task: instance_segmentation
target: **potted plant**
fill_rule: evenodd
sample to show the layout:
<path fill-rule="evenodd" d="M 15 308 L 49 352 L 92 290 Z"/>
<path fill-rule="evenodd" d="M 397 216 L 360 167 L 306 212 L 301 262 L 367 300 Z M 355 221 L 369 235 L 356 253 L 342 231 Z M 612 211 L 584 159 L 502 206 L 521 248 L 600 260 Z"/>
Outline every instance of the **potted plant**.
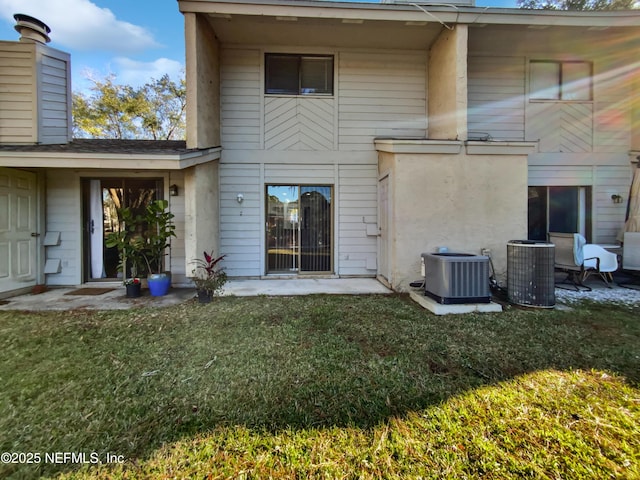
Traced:
<path fill-rule="evenodd" d="M 136 298 L 141 296 L 141 283 L 140 278 L 136 277 L 132 277 L 134 278 L 129 278 L 124 281 L 124 283 L 126 290 L 126 297 L 131 298 Z"/>
<path fill-rule="evenodd" d="M 119 229 L 108 234 L 105 240 L 106 246 L 111 248 L 114 247 L 118 250 L 119 261 L 118 268 L 120 270 L 126 290 L 126 297 L 139 297 L 141 294 L 141 285 L 138 276 L 138 267 L 143 259 L 138 238 L 138 233 L 140 222 L 140 217 L 134 217 L 131 208 L 124 207 L 118 210 L 119 222 Z"/>
<path fill-rule="evenodd" d="M 165 296 L 170 287 L 171 281 L 170 273 L 164 271 L 164 265 L 165 249 L 170 246 L 170 238 L 175 236 L 175 226 L 173 222 L 174 215 L 167 210 L 170 203 L 166 200 L 157 200 L 148 204 L 142 217 L 145 228 L 136 243 L 146 263 L 148 270 L 148 286 L 152 296 Z"/>
<path fill-rule="evenodd" d="M 197 259 L 193 262 L 197 266 L 193 271 L 193 281 L 196 286 L 199 303 L 210 303 L 213 296 L 220 292 L 227 280 L 227 276 L 223 269 L 217 267 L 218 263 L 224 259 L 225 255 L 214 257 L 213 252 L 209 253 L 205 251 L 202 259 Z"/>

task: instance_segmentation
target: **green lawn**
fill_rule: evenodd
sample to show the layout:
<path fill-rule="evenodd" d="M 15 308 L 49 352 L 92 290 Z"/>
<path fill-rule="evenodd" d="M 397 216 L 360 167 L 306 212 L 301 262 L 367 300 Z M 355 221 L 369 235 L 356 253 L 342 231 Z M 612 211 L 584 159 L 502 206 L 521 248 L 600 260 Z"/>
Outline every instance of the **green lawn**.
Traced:
<path fill-rule="evenodd" d="M 640 478 L 640 308 L 586 303 L 569 310 L 526 310 L 508 307 L 504 313 L 437 317 L 421 309 L 405 296 L 223 297 L 205 306 L 190 302 L 176 307 L 122 312 L 0 313 L 0 452 L 14 452 L 14 460 L 30 460 L 17 453 L 28 453 L 36 464 L 0 463 L 0 477 L 27 478 L 65 475 L 71 478 L 478 478 Z"/>

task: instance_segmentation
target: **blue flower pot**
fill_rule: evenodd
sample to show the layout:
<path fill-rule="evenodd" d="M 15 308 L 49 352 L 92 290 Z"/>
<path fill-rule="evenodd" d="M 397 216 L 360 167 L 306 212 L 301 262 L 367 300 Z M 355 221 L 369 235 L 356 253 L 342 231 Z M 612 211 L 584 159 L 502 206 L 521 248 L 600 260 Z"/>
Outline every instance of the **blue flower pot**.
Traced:
<path fill-rule="evenodd" d="M 151 296 L 163 296 L 167 294 L 169 290 L 171 284 L 171 280 L 170 276 L 165 273 L 158 274 L 150 274 L 147 278 L 148 286 Z"/>

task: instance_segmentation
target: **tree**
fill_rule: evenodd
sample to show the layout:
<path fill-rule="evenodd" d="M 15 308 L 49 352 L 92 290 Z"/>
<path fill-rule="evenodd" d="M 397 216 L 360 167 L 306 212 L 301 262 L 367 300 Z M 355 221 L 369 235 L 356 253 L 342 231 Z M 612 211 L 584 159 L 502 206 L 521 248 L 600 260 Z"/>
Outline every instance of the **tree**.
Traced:
<path fill-rule="evenodd" d="M 520 8 L 527 9 L 560 10 L 585 11 L 591 11 L 598 10 L 602 11 L 621 10 L 629 10 L 637 8 L 637 0 L 518 0 L 518 4 Z"/>
<path fill-rule="evenodd" d="M 140 100 L 142 125 L 143 131 L 155 140 L 163 139 L 168 140 L 176 138 L 184 138 L 185 134 L 186 84 L 184 78 L 177 84 L 170 79 L 167 74 L 160 78 L 144 85 L 137 94 L 142 97 Z"/>
<path fill-rule="evenodd" d="M 83 138 L 131 139 L 173 140 L 185 138 L 186 85 L 183 78 L 177 83 L 172 81 L 167 74 L 160 78 L 152 81 L 136 89 L 130 86 L 117 84 L 114 76 L 109 76 L 102 80 L 94 80 L 90 95 L 79 93 L 73 93 L 73 114 L 74 136 Z"/>

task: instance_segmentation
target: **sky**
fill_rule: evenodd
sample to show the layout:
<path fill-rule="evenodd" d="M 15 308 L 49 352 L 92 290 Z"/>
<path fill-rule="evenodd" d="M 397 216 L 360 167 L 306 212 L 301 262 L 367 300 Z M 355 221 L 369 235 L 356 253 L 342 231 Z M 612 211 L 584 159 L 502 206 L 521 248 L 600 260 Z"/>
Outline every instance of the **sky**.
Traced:
<path fill-rule="evenodd" d="M 153 79 L 157 79 L 166 73 L 176 81 L 184 72 L 184 26 L 183 17 L 178 8 L 177 0 L 0 0 L 0 40 L 18 41 L 19 35 L 14 29 L 13 13 L 23 13 L 37 18 L 51 27 L 51 47 L 70 53 L 72 68 L 72 87 L 74 91 L 88 91 L 91 85 L 91 78 L 100 80 L 109 75 L 115 75 L 117 83 L 139 86 Z M 516 0 L 476 0 L 476 6 L 486 6 L 516 8 Z"/>

